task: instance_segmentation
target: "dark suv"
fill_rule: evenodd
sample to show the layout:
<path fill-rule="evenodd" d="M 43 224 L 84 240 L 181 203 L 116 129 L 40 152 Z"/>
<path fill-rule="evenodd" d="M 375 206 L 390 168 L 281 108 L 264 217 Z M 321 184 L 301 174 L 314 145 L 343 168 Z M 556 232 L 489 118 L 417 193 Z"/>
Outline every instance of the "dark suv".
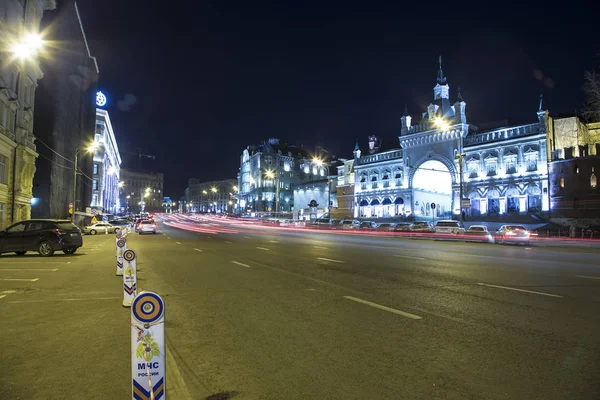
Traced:
<path fill-rule="evenodd" d="M 0 253 L 14 252 L 18 255 L 24 255 L 28 251 L 38 251 L 41 256 L 52 256 L 56 250 L 61 250 L 66 254 L 73 254 L 77 249 L 83 245 L 81 232 L 79 228 L 68 220 L 40 219 L 33 219 L 19 222 L 10 226 L 4 230 L 0 232 Z"/>

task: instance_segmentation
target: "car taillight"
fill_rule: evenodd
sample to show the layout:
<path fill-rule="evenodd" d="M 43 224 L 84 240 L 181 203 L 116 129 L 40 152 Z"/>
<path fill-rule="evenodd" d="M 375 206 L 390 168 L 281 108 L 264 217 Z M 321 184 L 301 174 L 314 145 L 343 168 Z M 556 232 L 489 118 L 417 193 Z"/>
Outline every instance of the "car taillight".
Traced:
<path fill-rule="evenodd" d="M 50 230 L 57 235 L 65 235 L 66 233 L 66 232 L 59 229 L 52 229 L 54 230 Z"/>

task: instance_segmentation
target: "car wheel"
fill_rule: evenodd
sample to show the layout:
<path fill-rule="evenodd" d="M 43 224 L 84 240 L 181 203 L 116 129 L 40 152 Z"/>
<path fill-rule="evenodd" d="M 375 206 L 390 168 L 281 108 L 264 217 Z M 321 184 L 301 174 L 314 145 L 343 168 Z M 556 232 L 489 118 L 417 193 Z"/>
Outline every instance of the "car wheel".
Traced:
<path fill-rule="evenodd" d="M 97 231 L 96 233 L 96 230 L 92 229 L 93 230 L 90 230 L 89 234 L 92 235 L 96 235 Z"/>
<path fill-rule="evenodd" d="M 54 250 L 51 243 L 47 241 L 42 241 L 39 245 L 38 251 L 41 256 L 52 256 L 54 252 Z"/>
<path fill-rule="evenodd" d="M 16 251 L 15 253 L 17 254 L 15 255 L 22 256 L 26 254 L 26 251 Z"/>
<path fill-rule="evenodd" d="M 74 254 L 76 252 L 77 248 L 67 248 L 63 249 L 63 251 L 65 254 Z"/>

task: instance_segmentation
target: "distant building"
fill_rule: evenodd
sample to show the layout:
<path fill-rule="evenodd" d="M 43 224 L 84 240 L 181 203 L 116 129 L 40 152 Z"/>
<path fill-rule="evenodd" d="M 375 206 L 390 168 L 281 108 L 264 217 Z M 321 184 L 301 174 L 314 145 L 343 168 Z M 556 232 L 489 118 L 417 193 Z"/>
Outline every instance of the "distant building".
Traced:
<path fill-rule="evenodd" d="M 173 202 L 170 197 L 163 197 L 163 204 L 162 204 L 164 212 L 168 214 L 172 213 L 173 211 Z"/>
<path fill-rule="evenodd" d="M 377 136 L 369 136 L 369 150 L 364 155 L 358 146 L 354 150 L 355 191 L 355 216 L 369 218 L 404 217 L 427 220 L 458 216 L 462 211 L 467 217 L 485 218 L 490 215 L 527 214 L 549 211 L 547 156 L 547 135 L 551 120 L 541 103 L 533 123 L 489 129 L 482 129 L 467 123 L 466 104 L 459 90 L 455 101 L 451 103 L 449 86 L 442 70 L 441 59 L 433 95 L 433 101 L 421 115 L 420 121 L 414 125 L 406 109 L 401 119 L 401 130 L 397 145 L 385 143 Z"/>
<path fill-rule="evenodd" d="M 93 158 L 93 163 L 91 193 L 91 207 L 108 214 L 115 214 L 120 212 L 119 186 L 120 178 L 120 169 L 121 159 L 109 115 L 107 111 L 99 108 L 96 111 L 96 126 L 95 141 L 99 146 L 95 152 Z"/>
<path fill-rule="evenodd" d="M 0 36 L 4 47 L 0 53 L 0 229 L 20 220 L 31 218 L 31 202 L 40 204 L 39 196 L 32 196 L 33 179 L 36 168 L 37 149 L 34 143 L 33 124 L 37 83 L 43 77 L 45 70 L 41 68 L 38 54 L 35 50 L 36 41 L 31 41 L 32 37 L 40 32 L 40 22 L 45 11 L 56 9 L 56 0 L 36 1 L 2 1 L 0 7 Z"/>
<path fill-rule="evenodd" d="M 120 202 L 121 208 L 125 213 L 154 212 L 162 212 L 162 207 L 164 194 L 163 190 L 164 180 L 164 175 L 161 173 L 154 173 L 142 172 L 121 168 L 120 171 L 120 179 L 123 184 L 120 190 Z"/>
<path fill-rule="evenodd" d="M 56 11 L 45 13 L 41 27 L 53 26 L 47 40 L 60 42 L 61 46 L 51 48 L 52 57 L 43 58 L 41 64 L 46 76 L 40 81 L 35 100 L 37 110 L 34 119 L 34 131 L 37 141 L 37 150 L 40 154 L 34 178 L 33 196 L 39 200 L 32 210 L 32 215 L 36 218 L 64 218 L 69 216 L 69 206 L 74 200 L 73 186 L 74 182 L 73 159 L 78 149 L 82 149 L 78 155 L 78 172 L 75 211 L 84 211 L 91 201 L 92 169 L 92 157 L 84 150 L 94 139 L 95 103 L 95 94 L 97 90 L 98 68 L 95 58 L 91 56 L 82 23 L 75 1 L 59 2 Z"/>
<path fill-rule="evenodd" d="M 551 151 L 552 156 L 549 164 L 550 184 L 551 218 L 600 219 L 600 190 L 598 186 L 598 178 L 600 174 L 600 123 L 585 124 L 578 117 L 554 118 L 552 146 Z"/>
<path fill-rule="evenodd" d="M 188 179 L 188 186 L 185 191 L 185 207 L 184 212 L 203 213 L 233 213 L 235 209 L 234 194 L 237 190 L 237 181 L 233 179 L 203 182 L 198 179 Z"/>
<path fill-rule="evenodd" d="M 354 159 L 339 159 L 337 164 L 331 166 L 337 168 L 337 172 L 336 197 L 337 203 L 334 207 L 332 204 L 331 217 L 338 219 L 351 219 L 354 215 L 354 182 L 355 182 L 353 165 L 354 163 Z"/>
<path fill-rule="evenodd" d="M 322 159 L 309 155 L 308 151 L 302 148 L 282 143 L 276 138 L 272 138 L 260 145 L 248 146 L 242 153 L 240 171 L 238 175 L 239 199 L 239 211 L 244 212 L 290 212 L 299 208 L 295 206 L 294 189 L 297 184 L 326 179 L 328 175 L 328 166 Z"/>

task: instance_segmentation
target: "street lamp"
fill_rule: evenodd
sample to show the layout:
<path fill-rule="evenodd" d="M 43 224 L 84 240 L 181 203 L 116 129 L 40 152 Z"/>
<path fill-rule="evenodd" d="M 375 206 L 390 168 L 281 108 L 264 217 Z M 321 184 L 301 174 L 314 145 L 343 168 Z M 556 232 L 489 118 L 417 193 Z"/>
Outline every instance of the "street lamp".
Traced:
<path fill-rule="evenodd" d="M 463 208 L 462 204 L 463 198 L 463 158 L 464 158 L 466 154 L 465 153 L 461 153 L 456 155 L 457 160 L 458 158 L 459 166 L 459 220 L 462 226 L 463 220 Z"/>
<path fill-rule="evenodd" d="M 14 55 L 18 58 L 23 59 L 28 59 L 32 57 L 41 49 L 43 45 L 43 41 L 40 35 L 32 33 L 24 36 L 20 42 L 14 44 L 11 50 Z"/>
<path fill-rule="evenodd" d="M 442 118 L 438 118 L 435 118 L 434 123 L 437 127 L 443 131 L 445 131 L 449 129 L 450 125 Z"/>
<path fill-rule="evenodd" d="M 78 156 L 81 151 L 84 150 L 88 153 L 92 153 L 99 147 L 99 143 L 95 141 L 85 147 L 81 147 L 77 148 L 75 153 L 74 160 L 74 167 L 73 174 L 74 172 L 73 202 L 73 206 L 72 221 L 74 224 L 75 218 L 76 203 L 77 183 L 77 176 Z"/>

